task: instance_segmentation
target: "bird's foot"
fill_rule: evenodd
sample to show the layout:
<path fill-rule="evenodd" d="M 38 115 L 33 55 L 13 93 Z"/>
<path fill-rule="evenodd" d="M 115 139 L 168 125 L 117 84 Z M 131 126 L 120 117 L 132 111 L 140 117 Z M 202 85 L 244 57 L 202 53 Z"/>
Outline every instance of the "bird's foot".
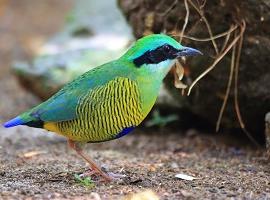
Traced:
<path fill-rule="evenodd" d="M 112 178 L 112 180 L 119 180 L 126 177 L 126 175 L 117 173 L 110 172 L 109 171 L 108 176 Z"/>
<path fill-rule="evenodd" d="M 111 177 L 104 172 L 101 172 L 95 169 L 90 169 L 85 172 L 81 174 L 80 173 L 80 177 L 89 177 L 94 180 L 96 181 L 105 182 L 109 182 L 113 180 Z"/>
<path fill-rule="evenodd" d="M 118 174 L 110 172 L 106 173 L 104 172 L 100 173 L 100 171 L 94 169 L 90 169 L 88 170 L 79 176 L 82 177 L 89 177 L 94 180 L 96 180 L 102 182 L 118 181 L 125 177 L 126 177 L 126 176 L 122 174 Z M 100 178 L 102 179 L 99 179 Z"/>

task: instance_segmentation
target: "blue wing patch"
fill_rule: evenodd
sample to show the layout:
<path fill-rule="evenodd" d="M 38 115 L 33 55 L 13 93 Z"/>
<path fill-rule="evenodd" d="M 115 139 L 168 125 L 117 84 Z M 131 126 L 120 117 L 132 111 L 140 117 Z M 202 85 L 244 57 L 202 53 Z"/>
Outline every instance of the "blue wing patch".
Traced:
<path fill-rule="evenodd" d="M 131 131 L 135 129 L 135 127 L 133 126 L 125 128 L 124 128 L 121 132 L 117 134 L 115 138 L 117 139 L 126 135 L 131 132 Z"/>

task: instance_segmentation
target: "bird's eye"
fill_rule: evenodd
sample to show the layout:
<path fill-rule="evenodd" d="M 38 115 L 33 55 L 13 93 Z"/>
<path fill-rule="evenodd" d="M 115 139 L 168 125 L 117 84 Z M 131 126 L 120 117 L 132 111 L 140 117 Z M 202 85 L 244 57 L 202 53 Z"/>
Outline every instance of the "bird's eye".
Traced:
<path fill-rule="evenodd" d="M 167 45 L 165 45 L 164 48 L 165 51 L 169 51 L 170 49 L 171 48 Z"/>
<path fill-rule="evenodd" d="M 164 51 L 167 52 L 169 52 L 171 49 L 169 45 L 165 45 L 164 47 Z"/>

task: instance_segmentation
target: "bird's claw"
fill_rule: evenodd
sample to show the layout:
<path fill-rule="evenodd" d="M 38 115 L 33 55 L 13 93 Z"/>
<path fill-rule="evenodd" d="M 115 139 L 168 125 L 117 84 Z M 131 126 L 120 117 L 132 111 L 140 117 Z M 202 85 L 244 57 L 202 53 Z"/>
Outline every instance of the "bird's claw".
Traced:
<path fill-rule="evenodd" d="M 93 180 L 93 175 L 95 180 L 97 177 L 101 177 L 102 178 L 97 181 L 104 182 L 117 181 L 121 180 L 121 179 L 126 177 L 127 176 L 123 174 L 119 174 L 111 172 L 105 173 L 106 172 L 100 173 L 99 171 L 90 169 L 85 172 L 79 175 L 81 177 L 91 177 Z"/>

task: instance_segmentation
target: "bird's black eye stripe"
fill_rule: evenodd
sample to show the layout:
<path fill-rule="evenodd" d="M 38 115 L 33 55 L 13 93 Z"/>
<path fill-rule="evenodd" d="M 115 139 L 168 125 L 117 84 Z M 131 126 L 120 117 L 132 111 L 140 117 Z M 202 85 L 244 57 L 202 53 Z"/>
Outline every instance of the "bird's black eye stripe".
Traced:
<path fill-rule="evenodd" d="M 133 60 L 133 61 L 137 68 L 138 67 L 142 66 L 144 64 L 157 64 L 161 62 L 169 59 L 173 59 L 177 57 L 176 52 L 177 54 L 178 50 L 171 46 L 166 44 L 155 49 L 150 51 L 147 51 L 142 55 L 138 57 Z"/>

